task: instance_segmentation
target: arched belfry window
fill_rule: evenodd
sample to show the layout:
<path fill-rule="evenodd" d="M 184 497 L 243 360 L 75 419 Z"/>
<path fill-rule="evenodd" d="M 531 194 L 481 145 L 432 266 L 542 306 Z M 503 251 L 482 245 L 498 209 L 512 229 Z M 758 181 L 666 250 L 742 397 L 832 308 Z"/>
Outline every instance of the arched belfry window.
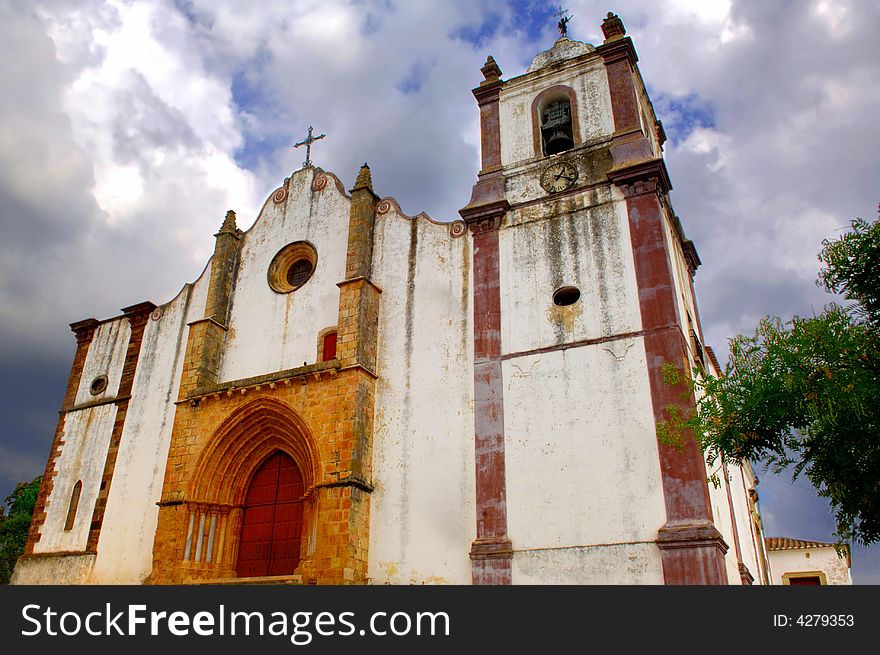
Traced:
<path fill-rule="evenodd" d="M 575 93 L 572 88 L 562 85 L 557 85 L 544 90 L 534 99 L 532 107 L 535 149 L 537 155 L 544 157 L 554 155 L 571 149 L 581 143 L 578 122 L 578 113 Z"/>
<path fill-rule="evenodd" d="M 82 483 L 80 479 L 75 484 L 72 491 L 66 520 L 64 530 L 69 532 L 73 528 L 75 521 L 82 487 Z"/>
<path fill-rule="evenodd" d="M 553 155 L 570 149 L 574 146 L 572 129 L 571 110 L 570 104 L 567 99 L 558 99 L 548 104 L 541 113 L 541 132 L 544 155 Z"/>

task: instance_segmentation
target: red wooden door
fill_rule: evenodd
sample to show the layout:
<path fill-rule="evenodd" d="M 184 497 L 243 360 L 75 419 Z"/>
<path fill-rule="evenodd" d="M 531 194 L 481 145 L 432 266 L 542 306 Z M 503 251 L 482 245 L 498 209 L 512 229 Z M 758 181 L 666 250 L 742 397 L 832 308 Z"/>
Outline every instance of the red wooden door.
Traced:
<path fill-rule="evenodd" d="M 285 453 L 277 452 L 264 462 L 253 475 L 246 495 L 237 568 L 239 577 L 247 577 L 292 574 L 300 561 L 300 544 L 302 532 L 302 499 L 304 488 L 302 476 L 295 462 Z"/>

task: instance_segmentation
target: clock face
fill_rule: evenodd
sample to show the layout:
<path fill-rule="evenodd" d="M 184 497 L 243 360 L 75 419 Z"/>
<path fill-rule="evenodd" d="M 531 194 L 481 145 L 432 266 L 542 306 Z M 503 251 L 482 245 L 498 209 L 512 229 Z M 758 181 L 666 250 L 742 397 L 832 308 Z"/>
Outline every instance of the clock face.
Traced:
<path fill-rule="evenodd" d="M 556 193 L 567 189 L 573 185 L 578 176 L 576 167 L 572 163 L 563 161 L 552 164 L 545 169 L 542 174 L 540 180 L 541 186 L 550 193 Z"/>

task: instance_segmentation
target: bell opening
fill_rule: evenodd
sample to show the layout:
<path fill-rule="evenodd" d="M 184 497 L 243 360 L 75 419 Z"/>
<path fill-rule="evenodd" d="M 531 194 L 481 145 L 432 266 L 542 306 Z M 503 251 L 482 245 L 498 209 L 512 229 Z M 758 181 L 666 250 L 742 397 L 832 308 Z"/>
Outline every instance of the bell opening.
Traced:
<path fill-rule="evenodd" d="M 571 149 L 574 145 L 572 130 L 570 103 L 564 100 L 557 100 L 548 105 L 542 112 L 542 122 L 541 131 L 545 156 L 553 155 Z"/>

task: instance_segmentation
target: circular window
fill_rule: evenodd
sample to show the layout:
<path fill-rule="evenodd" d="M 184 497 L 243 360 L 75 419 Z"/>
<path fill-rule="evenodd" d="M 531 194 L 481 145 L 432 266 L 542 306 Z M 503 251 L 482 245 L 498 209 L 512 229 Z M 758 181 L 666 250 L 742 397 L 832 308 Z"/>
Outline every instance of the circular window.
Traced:
<path fill-rule="evenodd" d="M 562 287 L 554 292 L 553 299 L 554 304 L 558 306 L 567 306 L 576 303 L 580 297 L 580 292 L 578 288 L 571 286 L 565 286 L 567 287 Z"/>
<path fill-rule="evenodd" d="M 91 395 L 98 395 L 104 392 L 108 385 L 108 379 L 106 375 L 101 375 L 94 379 L 91 384 L 89 388 Z"/>
<path fill-rule="evenodd" d="M 317 259 L 317 254 L 314 248 L 310 243 L 302 241 L 289 244 L 276 254 L 269 267 L 268 274 L 268 283 L 273 290 L 279 293 L 288 293 L 297 289 L 305 284 L 310 278 L 314 272 Z"/>

